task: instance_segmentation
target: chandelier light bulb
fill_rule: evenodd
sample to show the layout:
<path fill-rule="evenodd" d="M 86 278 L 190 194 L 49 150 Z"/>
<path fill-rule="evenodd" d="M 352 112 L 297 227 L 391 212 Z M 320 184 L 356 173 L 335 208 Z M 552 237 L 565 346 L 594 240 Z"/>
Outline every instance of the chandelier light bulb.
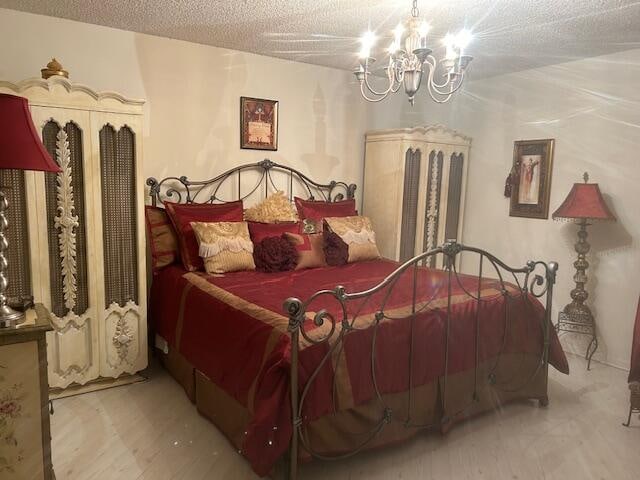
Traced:
<path fill-rule="evenodd" d="M 375 33 L 371 31 L 367 31 L 362 37 L 360 41 L 361 45 L 360 58 L 366 58 L 370 57 L 371 50 L 374 45 L 376 41 L 376 37 Z"/>
<path fill-rule="evenodd" d="M 395 43 L 400 44 L 401 39 L 405 29 L 401 21 L 396 27 L 393 31 L 394 36 L 395 40 Z"/>
<path fill-rule="evenodd" d="M 447 33 L 442 42 L 446 47 L 453 46 L 453 45 L 455 42 L 455 37 L 451 33 Z"/>
<path fill-rule="evenodd" d="M 454 40 L 456 46 L 461 49 L 465 49 L 470 43 L 472 39 L 472 33 L 466 29 L 462 29 L 456 36 Z"/>
<path fill-rule="evenodd" d="M 427 36 L 431 28 L 430 24 L 426 21 L 422 21 L 419 26 L 418 31 L 419 35 L 423 38 Z"/>
<path fill-rule="evenodd" d="M 448 32 L 443 41 L 446 48 L 445 56 L 445 60 L 457 60 L 458 54 L 456 47 L 456 37 Z"/>

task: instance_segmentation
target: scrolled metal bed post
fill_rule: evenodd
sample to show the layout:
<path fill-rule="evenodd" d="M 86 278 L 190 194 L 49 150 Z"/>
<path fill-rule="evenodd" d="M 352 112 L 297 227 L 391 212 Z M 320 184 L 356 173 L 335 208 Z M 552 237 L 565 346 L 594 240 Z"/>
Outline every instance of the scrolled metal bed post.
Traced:
<path fill-rule="evenodd" d="M 298 459 L 298 444 L 299 430 L 302 420 L 299 416 L 298 367 L 299 341 L 300 331 L 304 317 L 304 307 L 301 300 L 294 298 L 290 298 L 285 301 L 284 308 L 289 314 L 289 319 L 288 330 L 290 334 L 291 346 L 290 387 L 292 431 L 289 453 L 290 455 L 289 472 L 288 479 L 293 480 L 297 479 Z"/>
<path fill-rule="evenodd" d="M 146 181 L 147 186 L 149 186 L 149 195 L 151 198 L 151 205 L 154 207 L 158 206 L 157 205 L 157 197 L 159 186 L 159 182 L 153 177 L 149 177 Z"/>
<path fill-rule="evenodd" d="M 553 291 L 557 273 L 559 266 L 557 262 L 549 262 L 546 266 L 546 279 L 547 285 L 545 310 L 544 329 L 544 368 L 545 396 L 539 400 L 540 406 L 547 406 L 549 402 L 548 397 L 548 369 L 549 361 L 550 339 L 550 330 L 552 328 L 552 311 Z"/>

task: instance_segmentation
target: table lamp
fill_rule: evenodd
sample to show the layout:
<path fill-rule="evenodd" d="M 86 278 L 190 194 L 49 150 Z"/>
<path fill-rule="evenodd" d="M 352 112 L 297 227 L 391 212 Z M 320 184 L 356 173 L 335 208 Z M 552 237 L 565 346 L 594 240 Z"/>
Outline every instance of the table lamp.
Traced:
<path fill-rule="evenodd" d="M 598 347 L 594 318 L 590 309 L 585 303 L 588 297 L 588 293 L 584 287 L 588 279 L 586 272 L 589 265 L 586 256 L 590 249 L 590 245 L 587 241 L 587 228 L 593 221 L 615 221 L 616 219 L 605 202 L 597 183 L 588 183 L 589 178 L 588 173 L 584 172 L 584 183 L 575 183 L 565 200 L 551 216 L 555 219 L 564 219 L 578 223 L 579 228 L 578 233 L 578 240 L 574 247 L 579 256 L 573 265 L 577 269 L 573 279 L 576 284 L 575 288 L 569 293 L 573 301 L 566 305 L 560 313 L 556 327 L 557 330 L 591 335 L 591 339 L 584 357 L 588 360 L 587 368 L 589 371 L 592 357 Z"/>
<path fill-rule="evenodd" d="M 27 99 L 17 96 L 6 94 L 0 94 L 0 169 L 34 170 L 38 171 L 61 172 L 59 166 L 52 160 L 41 141 L 30 115 Z M 8 223 L 6 213 L 9 205 L 1 185 L 0 187 L 0 328 L 13 327 L 24 321 L 24 313 L 13 309 L 8 305 L 6 294 L 8 284 L 7 273 L 8 262 L 6 256 L 8 241 L 6 234 Z"/>

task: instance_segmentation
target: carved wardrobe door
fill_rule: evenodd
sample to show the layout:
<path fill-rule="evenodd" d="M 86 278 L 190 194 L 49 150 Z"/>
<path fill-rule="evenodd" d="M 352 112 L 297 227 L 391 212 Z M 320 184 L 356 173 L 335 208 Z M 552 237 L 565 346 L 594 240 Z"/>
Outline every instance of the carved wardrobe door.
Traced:
<path fill-rule="evenodd" d="M 96 173 L 94 197 L 94 203 L 99 214 L 95 230 L 96 255 L 100 260 L 96 262 L 98 300 L 100 313 L 99 325 L 101 345 L 100 374 L 105 377 L 114 377 L 124 373 L 133 373 L 145 368 L 147 363 L 146 292 L 146 272 L 144 266 L 144 232 L 142 211 L 144 207 L 141 161 L 141 124 L 139 116 L 122 114 L 91 112 L 92 129 L 93 169 Z"/>
<path fill-rule="evenodd" d="M 36 106 L 31 108 L 33 119 L 42 136 L 43 142 L 48 152 L 61 168 L 61 173 L 44 173 L 28 172 L 26 179 L 29 193 L 29 206 L 35 206 L 35 215 L 30 214 L 31 250 L 40 254 L 33 257 L 32 273 L 35 297 L 43 302 L 50 311 L 54 330 L 47 334 L 49 382 L 51 387 L 65 388 L 72 382 L 83 384 L 99 376 L 98 317 L 96 291 L 91 287 L 96 277 L 90 265 L 96 253 L 94 243 L 89 237 L 95 217 L 92 213 L 94 209 L 91 168 L 87 168 L 91 154 L 90 116 L 86 111 Z"/>

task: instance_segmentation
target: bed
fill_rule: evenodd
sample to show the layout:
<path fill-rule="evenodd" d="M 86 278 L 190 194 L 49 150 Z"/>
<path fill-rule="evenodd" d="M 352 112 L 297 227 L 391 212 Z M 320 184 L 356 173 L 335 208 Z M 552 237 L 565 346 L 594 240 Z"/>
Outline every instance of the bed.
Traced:
<path fill-rule="evenodd" d="M 428 428 L 447 432 L 455 423 L 516 399 L 535 399 L 546 407 L 548 364 L 567 374 L 569 368 L 549 318 L 557 264 L 533 260 L 520 268 L 511 268 L 488 252 L 452 241 L 401 264 L 385 259 L 282 273 L 240 272 L 217 275 L 187 271 L 173 264 L 153 277 L 149 307 L 151 323 L 164 365 L 183 387 L 200 412 L 214 422 L 260 476 L 270 474 L 279 460 L 288 459 L 288 478 L 296 478 L 299 462 L 309 459 L 336 459 L 404 440 Z M 328 201 L 354 196 L 355 186 L 341 182 L 317 183 L 293 169 L 267 161 L 237 167 L 209 181 L 192 182 L 183 177 L 147 181 L 154 206 L 168 196 L 184 202 L 217 202 L 224 182 L 234 182 L 237 198 L 243 198 L 241 176 L 247 170 L 258 172 L 252 194 L 276 188 L 276 173 L 286 180 L 290 197 L 297 188 Z M 471 276 L 460 273 L 456 267 L 460 254 L 477 269 Z M 434 255 L 441 270 L 424 267 Z"/>

